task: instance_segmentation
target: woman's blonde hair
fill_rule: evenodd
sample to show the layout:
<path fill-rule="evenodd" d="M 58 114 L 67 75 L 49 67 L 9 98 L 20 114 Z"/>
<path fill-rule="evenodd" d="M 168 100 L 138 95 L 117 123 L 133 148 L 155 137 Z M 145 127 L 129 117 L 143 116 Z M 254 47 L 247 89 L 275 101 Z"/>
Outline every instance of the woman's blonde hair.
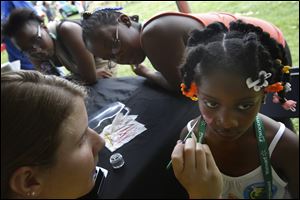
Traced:
<path fill-rule="evenodd" d="M 73 99 L 76 97 L 86 98 L 86 92 L 84 88 L 59 77 L 48 75 L 44 75 L 36 71 L 18 71 L 16 72 L 1 73 L 1 198 L 7 198 L 10 191 L 9 188 L 9 179 L 16 169 L 22 166 L 41 166 L 50 167 L 55 161 L 55 153 L 59 145 L 59 131 L 62 123 L 72 112 L 74 108 Z"/>

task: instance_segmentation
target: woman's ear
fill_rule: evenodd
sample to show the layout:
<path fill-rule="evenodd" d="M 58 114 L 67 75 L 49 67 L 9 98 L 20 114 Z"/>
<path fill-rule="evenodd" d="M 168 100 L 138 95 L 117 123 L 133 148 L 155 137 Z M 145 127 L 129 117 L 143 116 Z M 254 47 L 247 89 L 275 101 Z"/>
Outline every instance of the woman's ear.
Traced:
<path fill-rule="evenodd" d="M 130 16 L 130 19 L 133 21 L 138 23 L 139 21 L 139 16 L 137 15 L 132 15 L 134 16 Z"/>
<path fill-rule="evenodd" d="M 125 14 L 121 14 L 118 18 L 118 21 L 123 23 L 128 27 L 132 26 L 131 25 L 131 21 L 130 18 L 126 15 Z"/>
<path fill-rule="evenodd" d="M 12 191 L 14 195 L 17 195 L 17 197 L 24 197 L 28 198 L 32 197 L 36 197 L 40 194 L 41 190 L 41 181 L 37 175 L 37 171 L 35 168 L 24 166 L 25 167 L 21 167 L 14 171 L 9 181 L 10 190 Z"/>

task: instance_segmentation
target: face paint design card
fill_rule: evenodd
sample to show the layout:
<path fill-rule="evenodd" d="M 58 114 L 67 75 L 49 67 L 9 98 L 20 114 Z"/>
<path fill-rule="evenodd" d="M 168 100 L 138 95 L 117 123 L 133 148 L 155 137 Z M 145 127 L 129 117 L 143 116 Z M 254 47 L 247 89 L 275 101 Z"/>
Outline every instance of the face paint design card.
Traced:
<path fill-rule="evenodd" d="M 136 122 L 137 115 L 124 115 L 124 114 L 120 112 L 114 119 L 111 124 L 110 124 L 105 127 L 100 135 L 105 139 L 106 144 L 105 144 L 108 149 L 112 152 L 119 148 L 125 144 L 130 141 L 138 135 L 148 129 L 142 124 L 137 121 Z"/>

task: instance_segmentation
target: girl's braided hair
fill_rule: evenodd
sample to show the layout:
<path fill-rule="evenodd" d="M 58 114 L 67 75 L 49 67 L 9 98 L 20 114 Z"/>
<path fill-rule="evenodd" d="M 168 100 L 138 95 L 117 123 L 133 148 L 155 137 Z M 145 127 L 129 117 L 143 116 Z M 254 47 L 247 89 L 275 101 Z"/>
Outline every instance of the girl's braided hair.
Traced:
<path fill-rule="evenodd" d="M 117 21 L 118 17 L 123 13 L 110 9 L 106 9 L 102 10 L 98 10 L 93 13 L 87 12 L 83 13 L 82 28 L 82 33 L 83 41 L 86 42 L 86 38 L 90 36 L 95 32 L 95 28 L 109 25 L 116 25 L 117 23 Z"/>
<path fill-rule="evenodd" d="M 265 32 L 259 27 L 238 20 L 230 23 L 229 30 L 223 23 L 217 22 L 209 25 L 203 30 L 195 30 L 191 32 L 187 44 L 186 57 L 184 62 L 180 68 L 181 74 L 186 92 L 190 89 L 192 82 L 196 82 L 198 86 L 201 82 L 201 77 L 214 70 L 221 69 L 228 71 L 233 71 L 237 72 L 246 79 L 250 77 L 253 81 L 259 79 L 262 84 L 265 80 L 264 76 L 259 76 L 259 72 L 263 70 L 273 75 L 268 79 L 269 85 L 279 82 L 288 83 L 289 79 L 286 74 L 283 75 L 282 70 L 283 66 L 288 64 L 288 63 L 283 46 L 270 37 L 269 33 Z M 286 99 L 284 90 L 279 93 L 280 99 Z M 281 100 L 281 104 L 285 102 L 285 100 Z"/>
<path fill-rule="evenodd" d="M 1 34 L 8 37 L 14 37 L 17 32 L 21 28 L 27 23 L 30 21 L 33 21 L 38 23 L 41 24 L 44 22 L 42 18 L 35 13 L 36 12 L 32 10 L 27 8 L 20 8 L 13 10 L 10 16 L 6 22 L 4 24 L 2 28 Z"/>

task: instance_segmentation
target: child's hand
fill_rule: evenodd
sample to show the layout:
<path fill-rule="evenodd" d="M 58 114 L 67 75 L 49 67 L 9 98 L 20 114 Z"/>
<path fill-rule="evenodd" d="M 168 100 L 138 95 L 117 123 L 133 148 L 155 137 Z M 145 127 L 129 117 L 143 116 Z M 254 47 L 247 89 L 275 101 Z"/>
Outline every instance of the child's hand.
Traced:
<path fill-rule="evenodd" d="M 140 76 L 147 77 L 147 74 L 150 74 L 148 73 L 152 71 L 144 65 L 142 64 L 137 64 L 135 65 L 131 65 L 132 71 L 136 74 Z"/>
<path fill-rule="evenodd" d="M 223 185 L 222 177 L 220 172 L 216 165 L 210 150 L 209 147 L 205 144 L 196 143 L 192 138 L 188 138 L 185 143 L 179 142 L 175 147 L 172 153 L 172 164 L 174 173 L 176 177 L 183 186 L 187 191 L 190 198 L 218 198 L 221 196 Z"/>
<path fill-rule="evenodd" d="M 112 76 L 112 74 L 111 73 L 106 71 L 102 69 L 96 69 L 96 77 L 99 78 L 111 78 Z"/>

